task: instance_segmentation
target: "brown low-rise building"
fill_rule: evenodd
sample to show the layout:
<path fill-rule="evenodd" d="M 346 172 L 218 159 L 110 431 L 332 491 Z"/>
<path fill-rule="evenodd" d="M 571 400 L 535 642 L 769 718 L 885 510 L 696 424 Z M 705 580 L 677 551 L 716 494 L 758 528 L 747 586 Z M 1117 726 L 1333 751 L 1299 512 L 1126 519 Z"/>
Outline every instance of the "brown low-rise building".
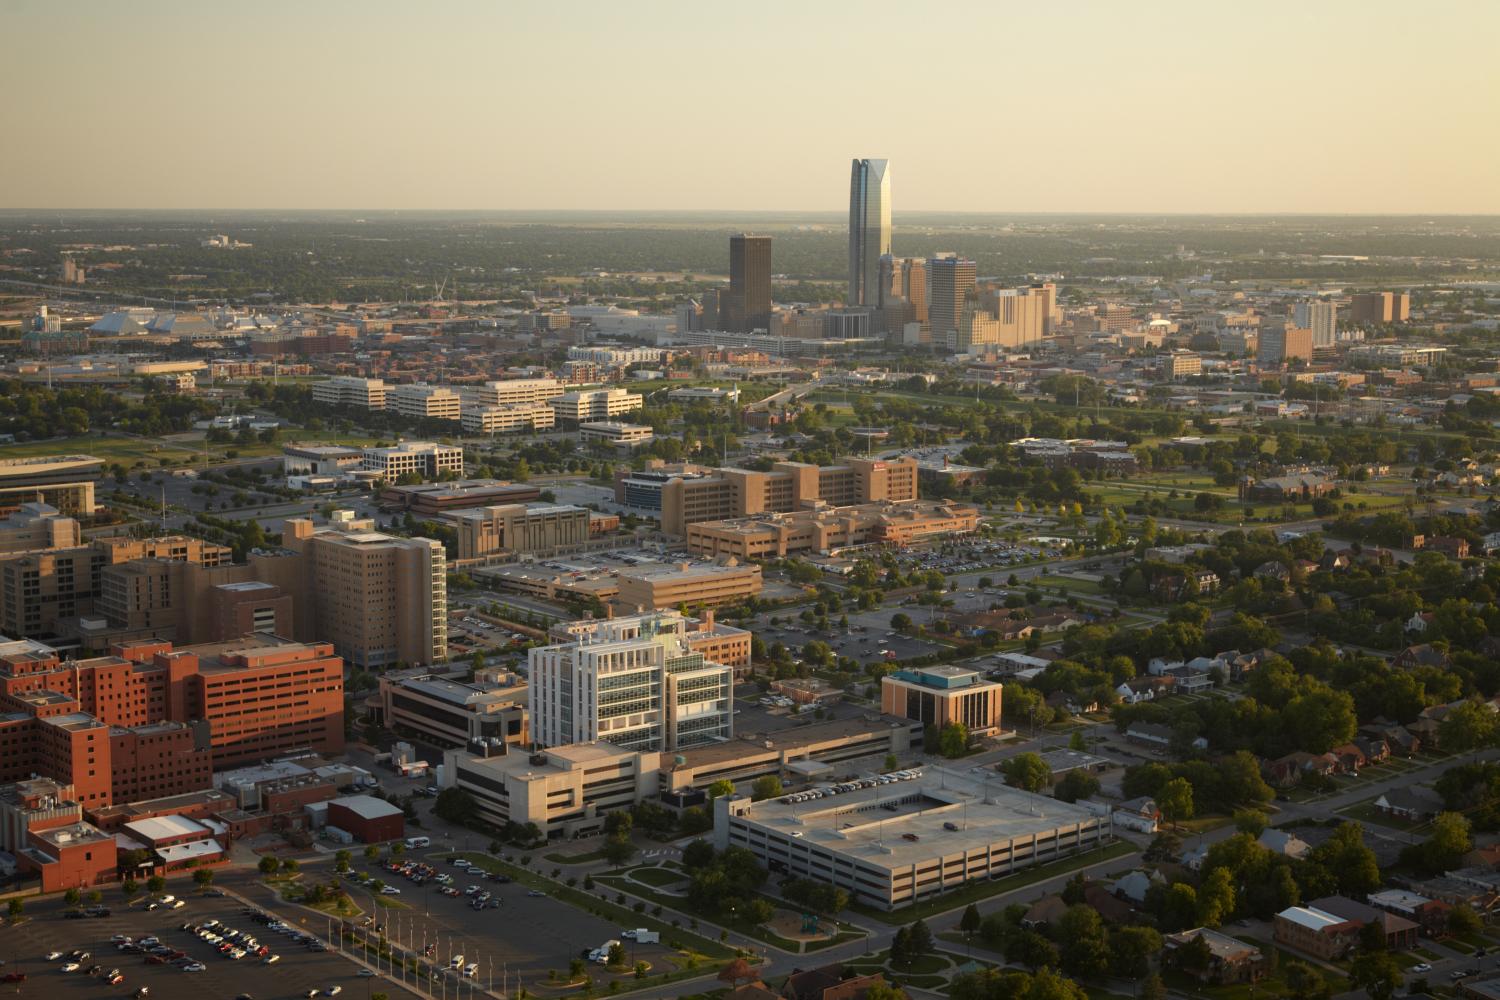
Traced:
<path fill-rule="evenodd" d="M 955 666 L 939 666 L 901 670 L 882 678 L 881 707 L 884 714 L 915 720 L 939 730 L 950 723 L 961 723 L 973 735 L 993 734 L 1000 730 L 1003 685 L 985 680 L 977 671 Z"/>

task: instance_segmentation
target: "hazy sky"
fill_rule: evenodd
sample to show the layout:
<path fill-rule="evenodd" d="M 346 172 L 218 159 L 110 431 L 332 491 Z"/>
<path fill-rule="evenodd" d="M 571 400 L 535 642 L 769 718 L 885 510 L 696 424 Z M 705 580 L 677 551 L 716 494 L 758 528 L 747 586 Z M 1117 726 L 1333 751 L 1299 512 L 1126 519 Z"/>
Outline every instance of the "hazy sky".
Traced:
<path fill-rule="evenodd" d="M 1252 212 L 1500 212 L 1500 1 L 1027 2 L 771 0 L 481 2 L 1 0 L 0 208 L 350 208 L 846 210 L 849 157 L 891 157 L 896 210 Z"/>

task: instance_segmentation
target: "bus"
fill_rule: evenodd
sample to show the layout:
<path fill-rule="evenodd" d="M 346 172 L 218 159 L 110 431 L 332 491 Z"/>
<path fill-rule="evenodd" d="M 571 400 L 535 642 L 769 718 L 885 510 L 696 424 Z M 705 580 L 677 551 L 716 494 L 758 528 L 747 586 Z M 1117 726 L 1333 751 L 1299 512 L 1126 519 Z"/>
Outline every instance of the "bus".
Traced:
<path fill-rule="evenodd" d="M 409 837 L 404 842 L 406 849 L 415 849 L 426 848 L 430 846 L 431 842 L 430 838 L 425 836 Z"/>

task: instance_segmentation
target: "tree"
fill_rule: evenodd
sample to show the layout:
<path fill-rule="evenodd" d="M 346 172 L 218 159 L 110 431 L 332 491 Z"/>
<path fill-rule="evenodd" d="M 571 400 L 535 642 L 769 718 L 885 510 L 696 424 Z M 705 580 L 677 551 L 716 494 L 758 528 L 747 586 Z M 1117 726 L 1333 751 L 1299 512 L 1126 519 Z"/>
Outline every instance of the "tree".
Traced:
<path fill-rule="evenodd" d="M 982 924 L 982 917 L 975 904 L 970 903 L 962 915 L 959 925 L 960 930 L 967 936 L 972 937 L 980 928 Z"/>
<path fill-rule="evenodd" d="M 1039 968 L 1056 965 L 1059 960 L 1057 949 L 1046 937 L 1036 931 L 1018 928 L 1013 930 L 1004 937 L 1003 952 L 1007 960 L 1024 966 L 1033 971 Z"/>
<path fill-rule="evenodd" d="M 139 891 L 139 887 L 136 881 L 131 878 L 126 878 L 122 883 L 122 892 L 128 900 L 136 896 Z"/>
<path fill-rule="evenodd" d="M 365 847 L 363 851 L 363 855 L 367 861 L 375 861 L 379 856 L 379 845 L 371 844 Z"/>
<path fill-rule="evenodd" d="M 942 727 L 939 737 L 939 748 L 943 756 L 950 759 L 955 759 L 963 756 L 967 751 L 970 737 L 967 727 L 961 723 L 952 721 Z"/>
<path fill-rule="evenodd" d="M 1199 924 L 1211 928 L 1217 928 L 1234 913 L 1236 902 L 1235 887 L 1232 874 L 1228 868 L 1218 867 L 1209 872 L 1203 879 L 1198 891 L 1197 899 Z"/>
<path fill-rule="evenodd" d="M 890 753 L 885 756 L 883 763 L 883 771 L 887 773 L 895 771 L 899 769 L 899 760 L 895 754 Z"/>
<path fill-rule="evenodd" d="M 346 873 L 350 870 L 351 852 L 346 849 L 340 849 L 335 855 L 336 870 L 340 873 Z"/>
<path fill-rule="evenodd" d="M 735 792 L 733 781 L 727 779 L 718 779 L 711 784 L 706 791 L 710 802 L 720 796 L 731 795 Z"/>
<path fill-rule="evenodd" d="M 1139 1000 L 1167 1000 L 1167 990 L 1165 984 L 1159 975 L 1153 972 L 1142 981 L 1140 991 Z"/>
<path fill-rule="evenodd" d="M 1382 950 L 1377 952 L 1360 951 L 1354 957 L 1350 967 L 1350 986 L 1356 989 L 1363 989 L 1371 1000 L 1390 1000 L 1404 980 L 1403 970 L 1392 955 Z"/>
<path fill-rule="evenodd" d="M 294 858 L 283 859 L 281 863 L 282 871 L 289 875 L 296 874 L 300 869 L 300 863 Z"/>
<path fill-rule="evenodd" d="M 898 631 L 906 631 L 912 627 L 912 620 L 907 614 L 900 612 L 893 614 L 890 620 L 891 629 Z"/>
<path fill-rule="evenodd" d="M 625 959 L 625 953 L 622 944 L 616 940 L 610 947 L 607 956 L 607 965 L 617 967 L 623 966 Z"/>
<path fill-rule="evenodd" d="M 269 876 L 276 874 L 280 867 L 280 863 L 278 859 L 271 855 L 265 855 L 260 860 L 257 867 L 261 874 Z"/>
<path fill-rule="evenodd" d="M 1100 780 L 1092 773 L 1079 767 L 1065 773 L 1053 789 L 1054 797 L 1061 801 L 1072 802 L 1090 798 L 1100 791 Z"/>
<path fill-rule="evenodd" d="M 1436 871 L 1456 867 L 1459 861 L 1471 848 L 1470 823 L 1464 815 L 1454 812 L 1441 812 L 1432 821 L 1431 834 L 1421 847 L 1429 869 Z"/>
<path fill-rule="evenodd" d="M 1029 751 L 1017 755 L 1002 763 L 1001 770 L 1007 784 L 1031 792 L 1038 792 L 1049 784 L 1051 776 L 1050 768 L 1038 754 Z"/>
<path fill-rule="evenodd" d="M 615 834 L 607 838 L 602 848 L 602 852 L 606 860 L 616 866 L 625 864 L 634 854 L 636 849 L 628 834 Z"/>
<path fill-rule="evenodd" d="M 1470 935 L 1479 933 L 1483 927 L 1482 920 L 1474 909 L 1468 905 L 1460 903 L 1456 905 L 1450 910 L 1447 921 L 1447 929 L 1449 933 L 1458 936 Z"/>
<path fill-rule="evenodd" d="M 783 786 L 780 778 L 775 775 L 765 775 L 753 781 L 752 790 L 752 800 L 760 801 L 780 796 L 783 792 Z"/>
<path fill-rule="evenodd" d="M 1164 818 L 1175 826 L 1184 820 L 1192 819 L 1194 812 L 1193 786 L 1184 778 L 1174 778 L 1162 786 L 1155 799 L 1156 803 Z"/>
<path fill-rule="evenodd" d="M 1500 715 L 1484 704 L 1477 701 L 1467 700 L 1454 707 L 1444 717 L 1439 728 L 1439 744 L 1443 750 L 1461 754 L 1475 751 L 1494 745 L 1500 732 Z"/>
<path fill-rule="evenodd" d="M 1250 809 L 1242 809 L 1235 812 L 1233 818 L 1237 830 L 1250 836 L 1258 838 L 1265 828 L 1267 819 L 1266 814 L 1258 810 Z"/>
<path fill-rule="evenodd" d="M 210 869 L 204 868 L 200 868 L 194 872 L 193 878 L 195 883 L 200 889 L 204 889 L 210 886 L 214 880 L 214 872 Z"/>
<path fill-rule="evenodd" d="M 16 923 L 24 916 L 24 901 L 20 898 L 11 898 L 7 904 L 7 911 L 9 922 Z"/>
<path fill-rule="evenodd" d="M 1324 1000 L 1331 995 L 1331 990 L 1327 982 L 1315 967 L 1303 961 L 1289 961 L 1283 968 L 1283 979 L 1292 997 L 1298 1000 Z"/>
<path fill-rule="evenodd" d="M 1135 980 L 1147 975 L 1150 970 L 1150 959 L 1162 949 L 1162 936 L 1153 928 L 1142 926 L 1125 926 L 1116 928 L 1108 935 L 1109 969 L 1114 975 Z"/>
<path fill-rule="evenodd" d="M 75 907 L 79 905 L 81 901 L 81 893 L 79 889 L 75 887 L 69 887 L 65 893 L 65 901 L 68 906 Z"/>
<path fill-rule="evenodd" d="M 465 789 L 456 786 L 443 789 L 437 796 L 434 802 L 432 813 L 448 822 L 458 825 L 470 825 L 478 819 L 478 804 L 473 795 Z"/>
<path fill-rule="evenodd" d="M 160 875 L 152 875 L 147 882 L 147 888 L 150 893 L 159 893 L 166 887 L 166 879 Z"/>
<path fill-rule="evenodd" d="M 714 862 L 716 853 L 711 843 L 701 839 L 697 839 L 692 841 L 683 848 L 682 857 L 682 862 L 684 869 L 691 873 L 706 867 Z"/>
<path fill-rule="evenodd" d="M 1108 969 L 1109 955 L 1103 922 L 1098 912 L 1085 904 L 1078 904 L 1069 907 L 1059 920 L 1055 932 L 1059 945 L 1060 967 L 1075 978 L 1088 979 L 1102 975 Z"/>
<path fill-rule="evenodd" d="M 1326 841 L 1311 852 L 1310 859 L 1326 868 L 1334 877 L 1340 894 L 1353 897 L 1362 897 L 1378 888 L 1382 881 L 1377 859 L 1373 851 L 1365 845 L 1362 826 L 1356 822 L 1347 822 L 1340 825 Z"/>

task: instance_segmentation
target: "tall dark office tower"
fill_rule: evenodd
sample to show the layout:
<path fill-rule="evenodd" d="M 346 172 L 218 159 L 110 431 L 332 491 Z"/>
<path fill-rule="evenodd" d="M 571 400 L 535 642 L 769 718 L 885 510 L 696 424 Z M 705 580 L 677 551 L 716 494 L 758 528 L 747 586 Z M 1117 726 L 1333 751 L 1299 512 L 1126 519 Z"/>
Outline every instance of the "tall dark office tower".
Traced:
<path fill-rule="evenodd" d="M 852 163 L 850 193 L 848 306 L 880 307 L 881 303 L 879 287 L 881 256 L 891 252 L 891 201 L 889 160 L 880 159 L 854 159 Z"/>
<path fill-rule="evenodd" d="M 929 283 L 928 311 L 932 342 L 936 345 L 945 343 L 949 333 L 958 329 L 966 296 L 975 288 L 977 279 L 977 266 L 975 261 L 948 254 L 929 259 L 926 264 Z"/>
<path fill-rule="evenodd" d="M 929 318 L 926 262 L 920 258 L 906 258 L 902 270 L 902 282 L 901 295 L 911 304 L 916 322 L 927 322 Z"/>
<path fill-rule="evenodd" d="M 755 329 L 769 329 L 771 310 L 771 237 L 739 234 L 730 237 L 730 287 L 720 300 L 720 319 L 725 330 L 731 332 L 748 332 Z"/>

